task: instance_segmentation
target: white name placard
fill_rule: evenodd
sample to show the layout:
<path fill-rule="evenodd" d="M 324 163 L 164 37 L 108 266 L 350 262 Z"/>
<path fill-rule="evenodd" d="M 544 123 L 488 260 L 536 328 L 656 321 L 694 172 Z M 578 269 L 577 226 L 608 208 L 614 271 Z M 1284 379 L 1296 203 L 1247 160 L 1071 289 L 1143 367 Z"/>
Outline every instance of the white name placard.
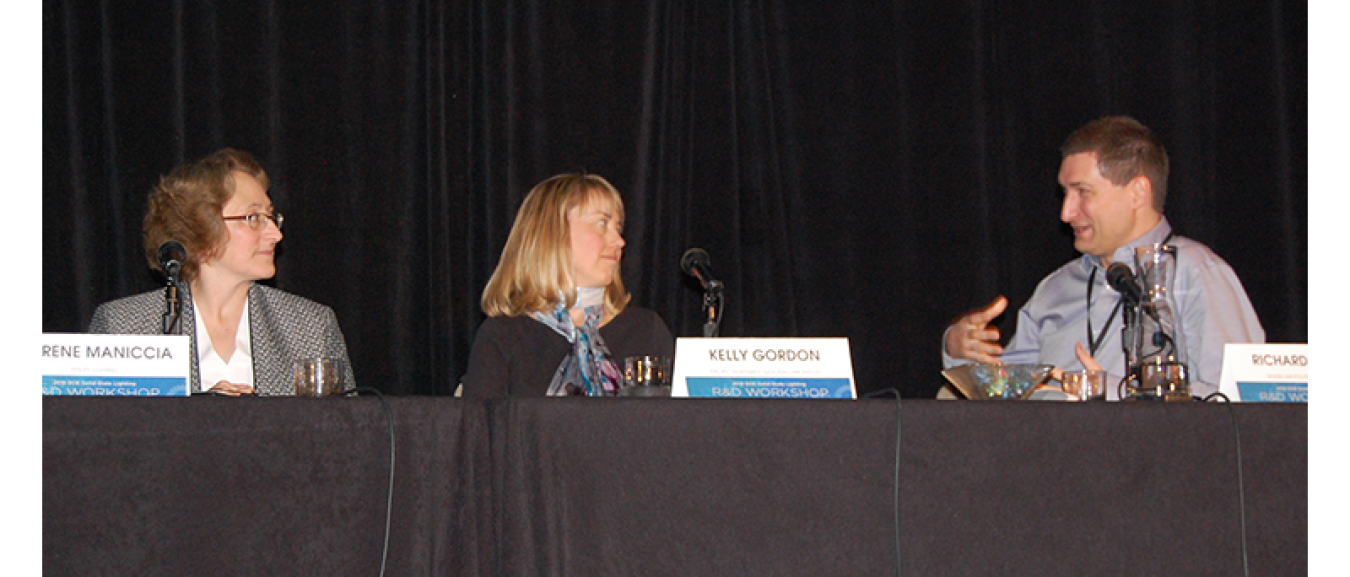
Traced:
<path fill-rule="evenodd" d="M 671 397 L 856 399 L 849 345 L 847 338 L 678 338 L 676 345 L 676 354 Z"/>
<path fill-rule="evenodd" d="M 1253 402 L 1307 402 L 1309 356 L 1307 344 L 1246 344 L 1230 343 L 1225 345 L 1219 390 L 1232 401 Z"/>
<path fill-rule="evenodd" d="M 40 358 L 43 395 L 98 396 L 188 396 L 190 365 L 189 337 L 185 335 L 128 335 L 44 333 L 40 342 L 33 345 Z"/>

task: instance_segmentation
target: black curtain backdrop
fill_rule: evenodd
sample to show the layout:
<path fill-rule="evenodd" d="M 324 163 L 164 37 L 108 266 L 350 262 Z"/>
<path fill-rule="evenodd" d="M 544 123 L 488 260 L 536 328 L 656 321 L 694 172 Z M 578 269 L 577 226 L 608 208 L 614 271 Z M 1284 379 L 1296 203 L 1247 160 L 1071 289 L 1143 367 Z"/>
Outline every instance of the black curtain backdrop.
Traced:
<path fill-rule="evenodd" d="M 957 315 L 1005 293 L 1016 310 L 1043 276 L 1076 254 L 1059 219 L 1058 147 L 1072 129 L 1102 114 L 1129 114 L 1151 127 L 1168 147 L 1173 166 L 1167 214 L 1179 232 L 1209 244 L 1238 271 L 1271 342 L 1307 342 L 1307 4 L 1272 0 L 1047 3 L 1032 1 L 896 2 L 667 1 L 511 2 L 45 1 L 43 7 L 43 331 L 82 332 L 98 303 L 161 286 L 142 258 L 139 229 L 147 190 L 173 166 L 227 145 L 253 152 L 273 178 L 271 196 L 288 218 L 273 285 L 334 307 L 343 326 L 359 383 L 392 394 L 448 394 L 462 374 L 481 313 L 478 302 L 521 200 L 533 184 L 558 172 L 583 170 L 604 175 L 624 193 L 628 214 L 623 276 L 637 304 L 657 310 L 679 337 L 701 334 L 700 288 L 677 265 L 686 248 L 705 247 L 728 289 L 723 336 L 836 336 L 849 338 L 860 393 L 896 387 L 906 397 L 931 397 L 940 385 L 939 339 L 944 326 Z M 1013 313 L 999 325 L 1011 336 Z"/>

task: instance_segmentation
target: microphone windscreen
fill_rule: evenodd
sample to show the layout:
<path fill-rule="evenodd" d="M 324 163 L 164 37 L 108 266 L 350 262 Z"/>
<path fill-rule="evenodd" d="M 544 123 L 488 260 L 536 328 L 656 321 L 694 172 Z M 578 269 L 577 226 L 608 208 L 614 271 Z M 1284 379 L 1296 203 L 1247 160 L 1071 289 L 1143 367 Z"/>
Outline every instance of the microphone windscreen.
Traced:
<path fill-rule="evenodd" d="M 157 254 L 157 259 L 161 267 L 167 272 L 172 274 L 176 274 L 178 269 L 186 259 L 186 251 L 183 245 L 178 240 L 170 240 L 163 243 L 159 248 Z"/>
<path fill-rule="evenodd" d="M 684 254 L 681 259 L 681 266 L 683 271 L 687 274 L 694 275 L 695 266 L 701 266 L 704 268 L 710 268 L 710 259 L 706 251 L 700 248 L 690 248 Z"/>
<path fill-rule="evenodd" d="M 1142 292 L 1135 280 L 1134 274 L 1126 264 L 1117 262 L 1109 266 L 1106 273 L 1106 278 L 1109 285 L 1115 290 L 1120 293 L 1128 300 L 1132 302 L 1137 302 L 1141 300 Z"/>

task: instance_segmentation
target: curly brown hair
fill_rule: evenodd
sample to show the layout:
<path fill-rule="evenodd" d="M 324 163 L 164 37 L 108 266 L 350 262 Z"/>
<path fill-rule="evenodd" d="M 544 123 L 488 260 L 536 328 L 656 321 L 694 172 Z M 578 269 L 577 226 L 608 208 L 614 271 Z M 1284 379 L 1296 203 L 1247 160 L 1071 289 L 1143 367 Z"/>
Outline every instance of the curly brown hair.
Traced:
<path fill-rule="evenodd" d="M 186 261 L 182 264 L 180 278 L 188 283 L 196 278 L 200 264 L 216 256 L 226 238 L 222 210 L 235 192 L 233 172 L 237 171 L 252 175 L 266 191 L 268 184 L 266 173 L 249 153 L 229 148 L 223 148 L 199 160 L 181 165 L 163 177 L 149 193 L 147 209 L 143 224 L 143 240 L 146 259 L 152 268 L 159 269 L 157 250 L 165 241 L 174 240 L 181 242 L 186 250 Z"/>

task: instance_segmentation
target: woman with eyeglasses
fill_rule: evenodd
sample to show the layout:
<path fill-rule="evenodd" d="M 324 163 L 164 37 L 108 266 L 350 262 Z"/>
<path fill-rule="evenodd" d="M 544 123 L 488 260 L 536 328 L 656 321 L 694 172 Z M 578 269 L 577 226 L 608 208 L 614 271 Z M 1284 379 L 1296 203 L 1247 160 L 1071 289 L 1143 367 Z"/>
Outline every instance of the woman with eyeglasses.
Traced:
<path fill-rule="evenodd" d="M 284 396 L 294 394 L 293 362 L 298 358 L 328 357 L 342 360 L 345 387 L 356 387 L 343 335 L 332 309 L 301 297 L 254 282 L 275 276 L 275 247 L 282 239 L 283 216 L 275 211 L 267 192 L 268 176 L 249 153 L 226 148 L 197 161 L 184 164 L 163 177 L 150 193 L 143 228 L 144 250 L 152 268 L 160 268 L 159 248 L 169 241 L 179 241 L 186 250 L 178 278 L 180 315 L 177 332 L 191 337 L 191 391 L 233 396 L 250 395 Z M 94 313 L 89 333 L 128 334 L 160 334 L 163 330 L 166 295 L 162 289 L 103 303 Z"/>
<path fill-rule="evenodd" d="M 627 356 L 674 356 L 674 339 L 660 316 L 648 309 L 631 306 L 618 271 L 623 251 L 624 206 L 617 190 L 603 178 L 588 174 L 561 174 L 535 185 L 521 205 L 497 266 L 482 295 L 481 306 L 488 317 L 478 329 L 462 383 L 462 396 L 469 398 L 565 396 L 615 396 L 620 392 L 621 365 Z"/>

